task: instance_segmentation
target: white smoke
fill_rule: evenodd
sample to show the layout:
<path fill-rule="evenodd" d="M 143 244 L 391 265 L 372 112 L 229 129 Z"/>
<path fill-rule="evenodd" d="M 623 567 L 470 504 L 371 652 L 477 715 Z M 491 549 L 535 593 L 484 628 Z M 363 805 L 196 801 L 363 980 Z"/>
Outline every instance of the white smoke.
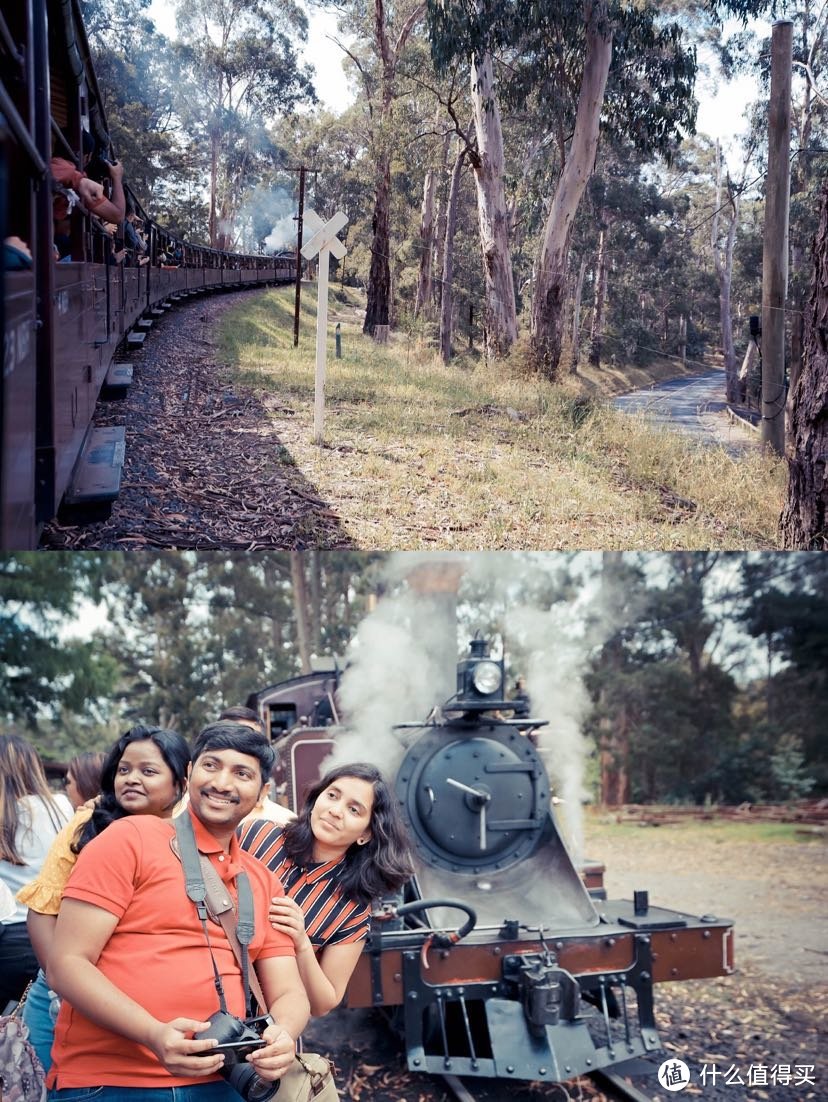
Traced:
<path fill-rule="evenodd" d="M 533 717 L 548 719 L 549 725 L 539 730 L 539 750 L 556 794 L 563 801 L 558 810 L 575 861 L 583 855 L 583 805 L 588 796 L 584 780 L 589 749 L 581 732 L 589 702 L 583 679 L 591 649 L 606 637 L 610 629 L 599 583 L 600 555 L 528 554 L 499 552 L 466 554 L 436 553 L 399 553 L 389 558 L 384 576 L 389 591 L 359 627 L 339 690 L 339 699 L 350 733 L 340 737 L 325 766 L 368 759 L 393 778 L 406 750 L 406 731 L 392 732 L 393 724 L 423 721 L 434 706 L 443 702 L 448 693 L 437 692 L 435 686 L 446 686 L 445 655 L 457 657 L 457 630 L 446 640 L 447 626 L 413 580 L 418 567 L 462 571 L 457 601 L 467 628 L 464 644 L 476 628 L 493 641 L 496 656 L 504 636 L 507 659 L 524 675 Z"/>
<path fill-rule="evenodd" d="M 338 737 L 332 755 L 325 763 L 325 768 L 351 761 L 366 760 L 376 765 L 388 778 L 393 778 L 405 752 L 404 733 L 396 734 L 391 729 L 396 723 L 424 721 L 435 704 L 435 688 L 444 678 L 434 659 L 442 648 L 429 645 L 433 629 L 424 603 L 413 593 L 404 591 L 380 600 L 375 610 L 362 621 L 347 656 L 348 665 L 340 684 L 338 696 L 344 715 L 348 717 L 349 733 Z"/>
<path fill-rule="evenodd" d="M 267 253 L 276 252 L 295 245 L 297 240 L 297 224 L 293 214 L 286 214 L 274 224 L 273 228 L 264 240 L 264 246 Z"/>
<path fill-rule="evenodd" d="M 554 792 L 562 802 L 557 815 L 564 820 L 572 854 L 576 862 L 583 856 L 583 804 L 589 795 L 584 782 L 588 748 L 582 733 L 582 723 L 589 701 L 582 680 L 587 657 L 586 624 L 578 619 L 573 607 L 567 603 L 554 606 L 547 611 L 524 608 L 514 610 L 508 617 L 510 632 L 528 655 L 526 686 L 531 702 L 531 716 L 550 721 L 538 731 L 538 749 L 551 780 Z"/>
<path fill-rule="evenodd" d="M 297 237 L 296 208 L 296 199 L 292 193 L 284 188 L 260 185 L 247 195 L 237 217 L 241 246 L 247 251 L 256 252 L 262 243 L 265 253 L 271 253 L 295 246 Z M 267 226 L 271 227 L 269 233 L 264 233 Z"/>

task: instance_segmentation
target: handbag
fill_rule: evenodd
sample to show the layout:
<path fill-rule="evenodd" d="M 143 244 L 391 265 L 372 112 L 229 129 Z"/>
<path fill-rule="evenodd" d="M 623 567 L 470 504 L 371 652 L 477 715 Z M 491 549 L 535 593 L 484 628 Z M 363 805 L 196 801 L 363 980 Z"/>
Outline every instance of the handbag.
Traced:
<path fill-rule="evenodd" d="M 292 1064 L 279 1080 L 278 1102 L 338 1102 L 339 1095 L 334 1078 L 334 1067 L 331 1061 L 319 1054 L 303 1052 L 296 1054 Z M 244 931 L 245 945 L 244 950 L 239 939 L 236 917 L 230 897 L 208 857 L 198 853 L 202 884 L 197 886 L 195 894 L 200 894 L 210 917 L 221 924 L 240 966 L 247 988 L 248 970 L 246 946 L 252 935 L 252 926 Z M 182 862 L 190 898 L 194 899 L 190 892 L 196 878 L 197 865 L 193 862 L 195 839 L 191 824 L 181 822 L 185 815 L 175 820 L 177 845 L 172 848 Z M 253 967 L 249 974 L 249 986 L 258 1003 L 262 1013 L 267 1013 L 267 1004 Z M 239 883 L 240 898 L 243 885 Z M 239 879 L 246 878 L 242 872 Z"/>
<path fill-rule="evenodd" d="M 46 1097 L 46 1074 L 29 1040 L 28 1029 L 18 1017 L 28 994 L 30 983 L 14 1010 L 9 1014 L 0 1016 L 0 1102 L 43 1102 Z"/>
<path fill-rule="evenodd" d="M 302 1052 L 295 1057 L 292 1065 L 279 1081 L 278 1102 L 338 1102 L 339 1096 L 334 1077 L 334 1068 L 330 1061 L 320 1054 Z"/>

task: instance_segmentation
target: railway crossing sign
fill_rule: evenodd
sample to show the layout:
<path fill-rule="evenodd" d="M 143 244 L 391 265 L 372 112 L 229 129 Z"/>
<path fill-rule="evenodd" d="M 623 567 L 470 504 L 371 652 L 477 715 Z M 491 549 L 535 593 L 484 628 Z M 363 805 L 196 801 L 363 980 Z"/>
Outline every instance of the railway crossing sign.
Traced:
<path fill-rule="evenodd" d="M 318 444 L 322 444 L 324 416 L 324 386 L 326 367 L 326 349 L 328 306 L 328 272 L 330 254 L 340 261 L 346 254 L 345 245 L 335 236 L 347 223 L 348 217 L 340 210 L 327 222 L 323 222 L 317 213 L 310 208 L 304 212 L 303 222 L 313 234 L 300 251 L 308 261 L 318 255 L 318 292 L 316 346 L 316 364 L 313 441 Z"/>

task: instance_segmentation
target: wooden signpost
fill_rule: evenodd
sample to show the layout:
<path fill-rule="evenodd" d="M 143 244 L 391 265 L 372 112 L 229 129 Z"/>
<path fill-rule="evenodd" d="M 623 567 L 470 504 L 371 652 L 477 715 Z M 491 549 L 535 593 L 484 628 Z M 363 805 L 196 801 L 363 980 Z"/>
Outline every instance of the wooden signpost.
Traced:
<path fill-rule="evenodd" d="M 308 261 L 318 255 L 318 288 L 314 425 L 313 441 L 317 444 L 322 444 L 324 419 L 324 388 L 326 365 L 326 350 L 328 303 L 328 280 L 329 258 L 331 254 L 340 261 L 346 254 L 345 245 L 335 236 L 348 222 L 347 216 L 339 211 L 326 223 L 310 208 L 304 213 L 304 226 L 313 234 L 300 251 Z"/>

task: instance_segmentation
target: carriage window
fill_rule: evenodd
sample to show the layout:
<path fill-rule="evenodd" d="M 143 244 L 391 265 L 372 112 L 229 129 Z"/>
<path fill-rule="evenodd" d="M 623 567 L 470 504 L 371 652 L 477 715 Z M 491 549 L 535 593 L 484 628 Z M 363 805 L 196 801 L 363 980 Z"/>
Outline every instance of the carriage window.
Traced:
<path fill-rule="evenodd" d="M 268 705 L 270 739 L 276 739 L 289 730 L 296 724 L 297 717 L 295 704 Z"/>

